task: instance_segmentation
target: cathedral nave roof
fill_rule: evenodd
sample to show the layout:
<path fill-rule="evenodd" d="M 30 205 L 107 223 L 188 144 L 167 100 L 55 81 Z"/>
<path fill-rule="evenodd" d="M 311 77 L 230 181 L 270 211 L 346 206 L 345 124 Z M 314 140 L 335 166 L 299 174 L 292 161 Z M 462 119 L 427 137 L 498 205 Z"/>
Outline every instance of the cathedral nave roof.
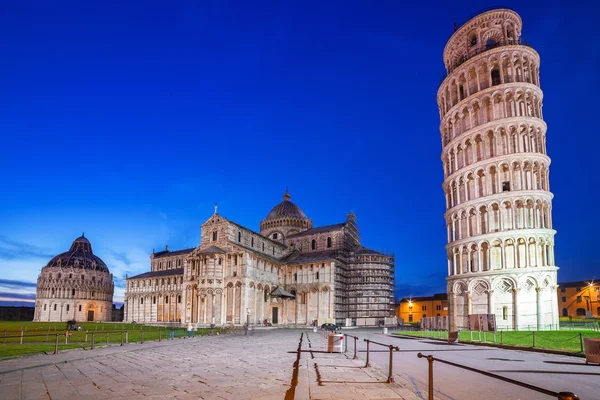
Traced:
<path fill-rule="evenodd" d="M 152 271 L 140 274 L 135 276 L 129 277 L 126 279 L 141 279 L 159 277 L 175 276 L 179 276 L 184 274 L 184 269 L 182 268 L 176 268 L 174 269 L 163 270 L 157 271 Z"/>

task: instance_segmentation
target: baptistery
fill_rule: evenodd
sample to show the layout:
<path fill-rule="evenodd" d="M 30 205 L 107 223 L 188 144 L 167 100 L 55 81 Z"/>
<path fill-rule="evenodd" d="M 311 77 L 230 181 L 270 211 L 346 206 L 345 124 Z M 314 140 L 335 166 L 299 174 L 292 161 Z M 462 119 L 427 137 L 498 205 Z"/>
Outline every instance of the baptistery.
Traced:
<path fill-rule="evenodd" d="M 90 241 L 83 235 L 73 241 L 69 250 L 54 257 L 42 269 L 37 281 L 34 321 L 48 321 L 52 322 L 69 321 L 110 321 L 114 289 L 113 277 L 105 263 L 98 256 L 94 255 Z"/>

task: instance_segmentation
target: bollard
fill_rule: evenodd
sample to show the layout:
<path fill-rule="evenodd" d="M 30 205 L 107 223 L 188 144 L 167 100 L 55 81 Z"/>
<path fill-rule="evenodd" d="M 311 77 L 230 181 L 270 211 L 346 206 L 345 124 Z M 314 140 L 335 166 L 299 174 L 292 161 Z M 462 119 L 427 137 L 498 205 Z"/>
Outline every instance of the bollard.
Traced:
<path fill-rule="evenodd" d="M 121 330 L 120 343 L 121 346 L 123 346 L 123 330 Z"/>
<path fill-rule="evenodd" d="M 537 332 L 533 331 L 532 334 L 532 347 L 535 348 L 535 333 Z"/>
<path fill-rule="evenodd" d="M 67 330 L 65 330 L 65 344 L 68 344 L 68 337 L 69 331 Z"/>
<path fill-rule="evenodd" d="M 365 367 L 369 367 L 370 366 L 369 361 L 369 341 L 368 339 L 364 339 L 364 340 L 367 344 L 366 358 L 366 362 Z"/>
<path fill-rule="evenodd" d="M 428 389 L 428 400 L 434 400 L 433 393 L 433 363 L 434 359 L 432 355 L 425 356 L 421 353 L 418 353 L 416 357 L 421 358 L 425 357 L 427 360 L 429 364 Z"/>
<path fill-rule="evenodd" d="M 354 355 L 353 359 L 357 359 L 357 341 L 358 337 L 354 337 Z"/>
<path fill-rule="evenodd" d="M 580 346 L 581 352 L 584 352 L 584 344 L 583 340 L 582 333 L 579 333 L 580 341 Z"/>
<path fill-rule="evenodd" d="M 159 343 L 161 341 L 162 337 L 162 333 L 159 329 Z"/>
<path fill-rule="evenodd" d="M 58 346 L 59 338 L 59 334 L 56 334 L 55 347 L 54 355 L 55 354 L 59 353 L 58 352 Z"/>
<path fill-rule="evenodd" d="M 95 332 L 92 332 L 92 338 L 91 349 L 94 349 L 95 347 Z"/>
<path fill-rule="evenodd" d="M 23 344 L 23 330 L 21 330 L 20 339 L 20 344 Z"/>
<path fill-rule="evenodd" d="M 145 343 L 144 342 L 144 332 L 145 331 L 141 330 L 141 344 Z"/>
<path fill-rule="evenodd" d="M 125 343 L 128 344 L 128 331 L 125 331 Z"/>
<path fill-rule="evenodd" d="M 85 334 L 85 338 L 84 342 L 87 343 L 88 337 L 88 332 L 86 329 Z"/>
<path fill-rule="evenodd" d="M 559 392 L 557 398 L 559 400 L 579 400 L 579 397 L 575 394 L 571 392 Z"/>
<path fill-rule="evenodd" d="M 106 344 L 108 347 L 109 341 L 109 333 L 107 333 L 106 336 Z"/>

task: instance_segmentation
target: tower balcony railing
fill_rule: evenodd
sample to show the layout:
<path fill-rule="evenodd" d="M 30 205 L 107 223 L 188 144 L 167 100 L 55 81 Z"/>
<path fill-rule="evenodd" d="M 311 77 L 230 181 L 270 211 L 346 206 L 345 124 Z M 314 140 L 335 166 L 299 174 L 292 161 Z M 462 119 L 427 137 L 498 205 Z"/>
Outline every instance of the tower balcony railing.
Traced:
<path fill-rule="evenodd" d="M 521 38 L 516 40 L 514 39 L 509 39 L 505 41 L 502 41 L 490 43 L 483 46 L 475 46 L 469 50 L 468 54 L 464 56 L 457 62 L 453 65 L 444 73 L 441 79 L 440 84 L 441 85 L 447 77 L 449 75 L 457 68 L 468 60 L 472 58 L 477 55 L 481 54 L 493 49 L 506 46 L 512 46 L 519 45 L 528 47 L 533 48 L 533 46 L 528 42 Z"/>

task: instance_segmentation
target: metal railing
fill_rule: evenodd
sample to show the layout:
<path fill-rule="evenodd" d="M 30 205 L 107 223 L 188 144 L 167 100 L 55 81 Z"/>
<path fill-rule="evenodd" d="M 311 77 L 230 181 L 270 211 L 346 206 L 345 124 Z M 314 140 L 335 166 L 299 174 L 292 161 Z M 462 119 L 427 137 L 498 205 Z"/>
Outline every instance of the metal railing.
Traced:
<path fill-rule="evenodd" d="M 1 338 L 3 345 L 7 345 L 22 346 L 26 345 L 43 346 L 50 346 L 54 344 L 54 354 L 58 353 L 60 345 L 65 345 L 69 348 L 76 348 L 80 346 L 84 348 L 89 345 L 91 349 L 95 349 L 99 345 L 118 345 L 122 346 L 129 343 L 130 337 L 135 341 L 142 344 L 146 341 L 159 341 L 170 339 L 219 334 L 226 331 L 219 328 L 198 328 L 197 331 L 188 332 L 183 328 L 178 329 L 122 330 L 75 331 L 67 330 L 56 332 L 49 332 L 30 334 L 24 330 L 13 332 L 4 331 L 4 335 Z M 38 352 L 45 352 L 42 348 Z"/>
<path fill-rule="evenodd" d="M 357 354 L 357 340 L 360 339 L 356 336 L 351 335 L 347 334 L 344 334 L 346 341 L 345 346 L 345 350 L 344 352 L 346 353 L 348 349 L 348 337 L 350 337 L 354 339 L 354 354 L 353 359 L 358 359 Z"/>
<path fill-rule="evenodd" d="M 437 361 L 445 364 L 477 373 L 499 380 L 516 385 L 544 394 L 555 397 L 560 400 L 576 400 L 580 398 L 577 395 L 571 392 L 557 392 L 542 388 L 526 383 L 478 369 L 462 365 L 435 357 L 431 355 L 423 355 L 420 351 L 417 355 L 418 358 L 425 358 L 428 362 L 428 400 L 434 400 L 434 391 L 433 362 Z"/>
<path fill-rule="evenodd" d="M 366 358 L 366 362 L 365 367 L 370 367 L 369 360 L 369 347 L 370 343 L 371 343 L 385 347 L 389 348 L 389 363 L 388 376 L 387 383 L 394 383 L 393 372 L 393 351 L 400 351 L 398 346 L 389 345 L 373 341 L 368 339 L 363 339 L 367 343 Z"/>

